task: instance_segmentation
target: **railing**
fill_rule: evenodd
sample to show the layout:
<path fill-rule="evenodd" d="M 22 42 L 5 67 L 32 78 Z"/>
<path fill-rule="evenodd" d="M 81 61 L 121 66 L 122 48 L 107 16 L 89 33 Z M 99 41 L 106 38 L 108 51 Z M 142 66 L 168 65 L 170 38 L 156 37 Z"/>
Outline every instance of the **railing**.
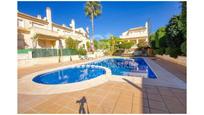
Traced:
<path fill-rule="evenodd" d="M 127 38 L 140 37 L 147 37 L 147 34 L 142 34 L 138 35 L 132 35 L 120 36 L 120 38 Z"/>
<path fill-rule="evenodd" d="M 36 33 L 41 34 L 52 36 L 59 37 L 59 34 L 56 32 L 45 29 L 40 28 L 36 27 L 35 27 L 30 28 L 36 32 Z"/>

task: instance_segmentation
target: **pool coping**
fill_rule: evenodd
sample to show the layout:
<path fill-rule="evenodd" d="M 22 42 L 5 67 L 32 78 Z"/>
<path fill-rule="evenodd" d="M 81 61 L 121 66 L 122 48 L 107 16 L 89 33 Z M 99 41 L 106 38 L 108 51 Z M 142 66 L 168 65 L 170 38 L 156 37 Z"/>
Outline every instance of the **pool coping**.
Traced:
<path fill-rule="evenodd" d="M 70 65 L 58 67 L 57 68 L 40 71 L 27 75 L 23 77 L 18 80 L 18 93 L 21 94 L 43 95 L 56 94 L 70 92 L 82 90 L 100 85 L 110 80 L 110 81 L 127 82 L 131 82 L 138 85 L 142 87 L 142 85 L 149 85 L 162 86 L 175 88 L 186 89 L 186 83 L 179 79 L 174 75 L 163 68 L 162 67 L 146 57 L 141 57 L 139 58 L 143 58 L 148 65 L 151 69 L 156 75 L 157 79 L 144 78 L 140 77 L 122 76 L 117 75 L 113 75 L 111 74 L 111 70 L 105 67 L 99 66 L 98 67 L 105 69 L 106 73 L 104 76 L 104 74 L 92 79 L 74 83 L 67 84 L 53 85 L 48 85 L 36 83 L 31 80 L 37 75 L 42 74 L 48 72 L 55 71 L 61 69 L 77 66 L 90 63 L 93 62 L 99 61 L 110 58 L 126 58 L 128 59 L 130 57 L 124 57 L 116 56 L 114 57 L 112 56 L 102 58 L 88 61 Z"/>

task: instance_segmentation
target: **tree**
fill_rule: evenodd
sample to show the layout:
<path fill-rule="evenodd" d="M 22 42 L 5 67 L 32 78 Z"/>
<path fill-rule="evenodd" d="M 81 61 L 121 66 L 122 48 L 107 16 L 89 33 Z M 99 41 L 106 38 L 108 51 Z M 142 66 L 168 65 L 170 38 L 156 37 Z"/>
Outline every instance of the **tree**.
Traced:
<path fill-rule="evenodd" d="M 70 37 L 65 39 L 66 48 L 77 49 L 78 49 L 78 46 L 80 42 L 77 40 L 75 40 Z"/>
<path fill-rule="evenodd" d="M 110 50 L 112 54 L 115 50 L 115 46 L 116 42 L 114 37 L 112 35 L 109 41 L 110 43 Z"/>
<path fill-rule="evenodd" d="M 180 48 L 180 46 L 185 40 L 184 35 L 183 37 L 183 32 L 182 32 L 184 27 L 180 16 L 175 16 L 171 18 L 166 28 L 166 35 L 167 39 L 166 39 L 168 47 L 175 48 Z"/>
<path fill-rule="evenodd" d="M 33 46 L 34 50 L 37 46 L 37 43 L 39 36 L 36 34 L 35 34 L 31 37 Z"/>
<path fill-rule="evenodd" d="M 93 38 L 94 34 L 94 18 L 100 15 L 101 13 L 101 6 L 100 2 L 96 1 L 87 1 L 86 4 L 85 8 L 85 12 L 86 16 L 88 16 L 90 18 L 92 26 L 92 41 L 94 40 L 94 36 Z M 91 44 L 93 48 L 93 43 L 93 41 L 92 44 Z M 93 50 L 95 49 L 91 49 Z"/>
<path fill-rule="evenodd" d="M 181 16 L 181 20 L 183 24 L 183 28 L 182 33 L 183 31 L 183 36 L 186 40 L 186 25 L 188 24 L 186 24 L 187 10 L 186 1 L 182 1 L 181 4 L 182 9 Z"/>
<path fill-rule="evenodd" d="M 96 40 L 94 40 L 94 48 L 96 49 L 100 48 L 98 46 L 98 41 Z"/>
<path fill-rule="evenodd" d="M 154 40 L 155 38 L 155 47 L 158 48 L 162 48 L 166 47 L 166 40 L 165 42 L 166 38 L 165 34 L 166 35 L 165 27 L 163 27 L 159 28 L 156 32 L 154 38 L 155 36 Z"/>
<path fill-rule="evenodd" d="M 186 49 L 187 51 L 186 42 L 186 13 L 187 15 L 186 8 L 186 2 L 184 1 L 185 2 L 181 2 L 181 14 L 176 16 L 173 16 L 169 21 L 166 27 L 159 28 L 155 33 L 150 36 L 150 41 L 151 47 L 155 50 L 156 54 L 163 54 L 165 50 L 165 53 L 170 55 L 171 57 L 175 57 L 175 58 L 179 55 L 184 54 L 182 55 L 186 55 Z"/>
<path fill-rule="evenodd" d="M 149 38 L 150 38 L 149 43 L 150 41 L 150 46 L 152 49 L 156 49 L 155 42 L 155 33 L 154 33 L 152 34 L 151 34 Z"/>
<path fill-rule="evenodd" d="M 146 41 L 142 41 L 138 43 L 138 48 L 144 48 L 148 46 L 148 43 Z"/>
<path fill-rule="evenodd" d="M 104 49 L 105 50 L 110 49 L 110 45 L 109 40 L 105 39 L 101 39 L 103 40 L 99 40 L 98 43 L 98 48 L 100 49 Z"/>
<path fill-rule="evenodd" d="M 86 43 L 87 49 L 89 52 L 90 48 L 90 42 L 88 41 Z"/>

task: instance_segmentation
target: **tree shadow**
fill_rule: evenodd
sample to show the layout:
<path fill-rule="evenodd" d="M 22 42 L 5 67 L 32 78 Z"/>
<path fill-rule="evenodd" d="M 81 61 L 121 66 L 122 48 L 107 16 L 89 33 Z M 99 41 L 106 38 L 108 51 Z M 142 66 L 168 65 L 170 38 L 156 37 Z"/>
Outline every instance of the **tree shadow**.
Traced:
<path fill-rule="evenodd" d="M 142 87 L 140 87 L 131 81 L 125 78 L 121 78 L 129 84 L 132 85 L 132 86 L 140 91 L 141 91 L 141 97 L 139 98 L 139 97 L 136 97 L 140 99 L 137 100 L 138 101 L 140 101 L 141 105 L 140 104 L 141 108 L 140 106 L 141 110 L 138 111 L 140 111 L 144 114 L 149 114 L 150 112 L 148 107 L 149 105 L 148 104 L 147 93 L 145 89 L 144 88 L 144 82 L 142 79 Z"/>
<path fill-rule="evenodd" d="M 76 103 L 79 103 L 80 104 L 79 109 L 79 114 L 89 114 L 89 110 L 87 100 L 85 96 L 82 97 L 82 98 L 76 101 Z M 85 105 L 86 103 L 86 107 L 85 109 Z"/>

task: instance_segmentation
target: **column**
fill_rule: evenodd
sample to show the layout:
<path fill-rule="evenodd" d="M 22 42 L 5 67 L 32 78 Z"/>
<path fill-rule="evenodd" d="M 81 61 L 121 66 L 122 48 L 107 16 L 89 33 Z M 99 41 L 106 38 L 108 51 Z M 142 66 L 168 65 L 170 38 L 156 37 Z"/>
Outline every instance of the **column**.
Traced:
<path fill-rule="evenodd" d="M 139 42 L 138 38 L 137 40 L 136 38 L 136 44 L 140 43 Z"/>

